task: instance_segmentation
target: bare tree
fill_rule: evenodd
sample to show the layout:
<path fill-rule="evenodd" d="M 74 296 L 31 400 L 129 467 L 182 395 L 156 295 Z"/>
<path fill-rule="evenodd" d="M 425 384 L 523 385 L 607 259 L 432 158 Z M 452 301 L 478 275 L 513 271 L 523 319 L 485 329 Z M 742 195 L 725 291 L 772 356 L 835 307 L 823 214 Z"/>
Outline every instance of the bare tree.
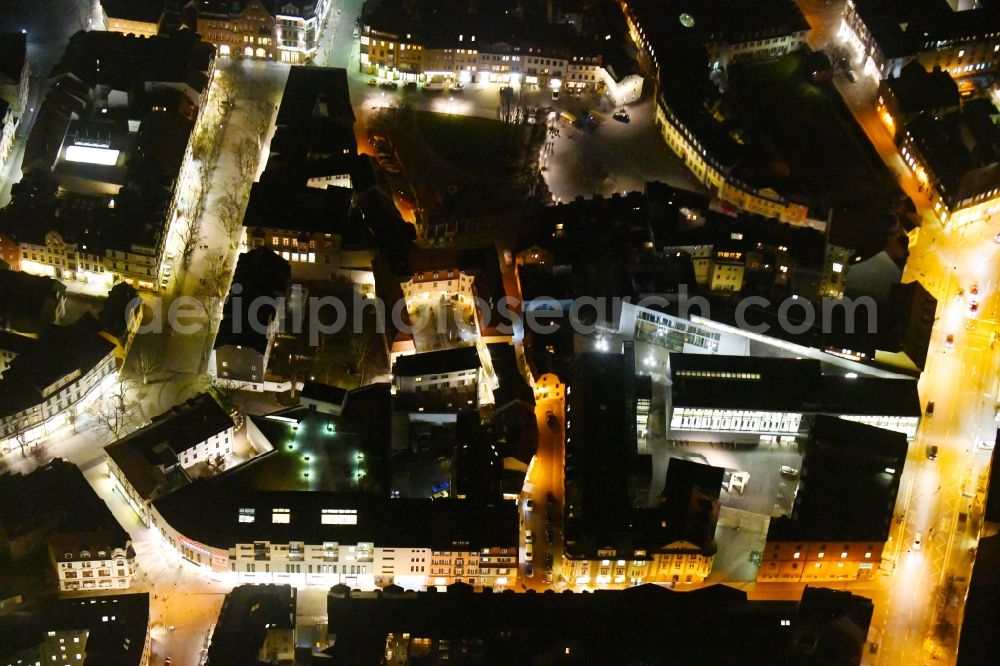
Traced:
<path fill-rule="evenodd" d="M 99 428 L 117 440 L 124 434 L 130 420 L 131 412 L 137 403 L 134 399 L 132 393 L 133 385 L 131 381 L 121 381 L 106 395 L 92 404 L 90 410 Z"/>
<path fill-rule="evenodd" d="M 233 75 L 226 73 L 220 71 L 215 79 L 216 89 L 218 93 L 219 109 L 220 115 L 224 115 L 235 101 L 240 88 L 239 82 Z"/>
<path fill-rule="evenodd" d="M 251 133 L 255 135 L 259 144 L 262 144 L 265 136 L 270 127 L 273 106 L 267 101 L 255 101 L 248 112 L 248 118 L 251 129 Z"/>
<path fill-rule="evenodd" d="M 499 95 L 500 100 L 497 109 L 497 116 L 501 123 L 508 126 L 517 126 L 523 124 L 526 118 L 525 108 L 523 104 L 523 97 L 521 91 L 515 91 L 511 86 L 506 86 L 500 89 Z"/>
<path fill-rule="evenodd" d="M 199 218 L 189 214 L 185 221 L 185 225 L 179 234 L 180 239 L 182 243 L 181 260 L 185 270 L 189 265 L 194 252 L 202 240 L 202 235 Z"/>
<path fill-rule="evenodd" d="M 257 168 L 260 155 L 260 147 L 257 140 L 249 136 L 245 136 L 235 144 L 233 150 L 238 172 L 244 181 L 248 181 L 252 179 Z"/>
<path fill-rule="evenodd" d="M 227 183 L 223 193 L 217 200 L 217 215 L 220 226 L 230 238 L 232 248 L 234 238 L 242 229 L 243 211 L 247 196 L 245 182 L 235 177 Z"/>
<path fill-rule="evenodd" d="M 226 294 L 229 288 L 233 270 L 232 260 L 227 256 L 219 255 L 209 261 L 204 273 L 202 287 L 203 295 L 208 299 L 222 299 Z"/>
<path fill-rule="evenodd" d="M 148 384 L 149 376 L 158 370 L 162 365 L 162 355 L 156 350 L 150 349 L 147 345 L 135 351 L 130 358 L 132 369 L 141 377 L 143 384 Z"/>

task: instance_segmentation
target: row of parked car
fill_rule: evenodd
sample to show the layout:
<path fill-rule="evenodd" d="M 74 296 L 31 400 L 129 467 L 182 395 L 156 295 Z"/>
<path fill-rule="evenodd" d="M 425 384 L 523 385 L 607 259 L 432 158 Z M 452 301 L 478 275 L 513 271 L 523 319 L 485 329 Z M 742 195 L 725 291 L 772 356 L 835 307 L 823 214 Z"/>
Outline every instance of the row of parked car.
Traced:
<path fill-rule="evenodd" d="M 462 92 L 465 88 L 464 84 L 458 82 L 447 84 L 436 82 L 424 84 L 423 91 L 428 92 L 442 91 L 446 88 L 452 92 Z M 374 87 L 376 86 L 386 90 L 398 90 L 400 86 L 399 82 L 386 80 L 380 82 L 374 78 L 368 79 L 368 85 Z M 418 84 L 412 80 L 403 84 L 404 90 L 417 90 Z"/>

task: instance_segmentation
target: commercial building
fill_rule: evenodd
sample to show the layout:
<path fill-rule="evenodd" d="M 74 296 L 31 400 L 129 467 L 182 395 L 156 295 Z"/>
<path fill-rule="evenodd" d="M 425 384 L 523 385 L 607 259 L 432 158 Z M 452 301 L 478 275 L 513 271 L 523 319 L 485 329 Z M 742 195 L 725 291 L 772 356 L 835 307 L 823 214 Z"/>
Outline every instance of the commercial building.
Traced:
<path fill-rule="evenodd" d="M 310 279 L 348 278 L 357 283 L 371 284 L 372 245 L 365 224 L 354 211 L 357 191 L 366 189 L 372 176 L 366 159 L 358 155 L 353 127 L 355 119 L 351 105 L 345 69 L 292 67 L 286 83 L 266 166 L 258 182 L 253 184 L 243 222 L 248 247 L 267 247 L 291 263 L 293 278 Z"/>
<path fill-rule="evenodd" d="M 233 418 L 223 410 L 212 396 L 206 392 L 153 418 L 149 424 L 129 434 L 104 449 L 110 474 L 117 487 L 141 517 L 146 517 L 145 503 L 156 490 L 149 484 L 161 481 L 158 469 L 164 477 L 177 467 L 189 474 L 197 474 L 199 465 L 214 470 L 224 469 L 233 453 L 235 437 Z M 129 478 L 146 480 L 138 488 L 128 482 Z"/>
<path fill-rule="evenodd" d="M 19 446 L 37 441 L 71 422 L 114 381 L 117 368 L 116 352 L 118 348 L 112 337 L 102 331 L 97 321 L 88 312 L 71 325 L 48 327 L 30 349 L 12 359 L 0 382 L 0 449 L 5 453 Z"/>
<path fill-rule="evenodd" d="M 458 583 L 445 591 L 405 591 L 397 587 L 366 593 L 339 586 L 331 589 L 326 605 L 332 646 L 322 652 L 339 664 L 357 666 L 390 661 L 401 664 L 469 662 L 476 663 L 638 663 L 660 665 L 679 663 L 701 666 L 724 663 L 756 663 L 755 655 L 764 655 L 769 663 L 820 663 L 859 664 L 873 609 L 871 600 L 846 592 L 806 587 L 798 601 L 749 601 L 745 592 L 720 585 L 679 593 L 649 584 L 621 591 L 601 590 L 586 594 L 527 594 L 476 592 Z"/>
<path fill-rule="evenodd" d="M 995 534 L 979 540 L 965 603 L 958 645 L 957 662 L 958 666 L 984 666 L 991 663 L 1000 646 L 997 633 L 991 630 L 992 619 L 1000 609 L 1000 579 L 997 574 L 1000 569 L 1000 537 Z M 994 486 L 991 495 L 997 493 Z"/>
<path fill-rule="evenodd" d="M 993 3 L 983 3 L 975 9 L 955 11 L 946 0 L 847 0 L 838 36 L 854 50 L 855 59 L 865 74 L 880 80 L 893 76 L 899 76 L 904 67 L 912 61 L 917 61 L 927 70 L 937 67 L 956 78 L 987 73 L 995 70 L 1000 52 L 1000 9 Z"/>
<path fill-rule="evenodd" d="M 620 105 L 638 101 L 644 80 L 618 53 L 606 64 L 604 54 L 613 50 L 605 38 L 606 28 L 599 28 L 601 35 L 586 35 L 544 18 L 534 21 L 527 11 L 498 11 L 485 7 L 470 12 L 460 8 L 431 16 L 395 8 L 379 7 L 365 13 L 359 41 L 359 63 L 361 72 L 409 82 L 442 83 L 494 83 L 518 87 L 522 85 L 550 89 L 589 90 L 606 93 L 613 104 Z"/>
<path fill-rule="evenodd" d="M 242 583 L 261 583 L 333 585 L 339 583 L 366 588 L 394 583 L 419 586 L 445 585 L 458 580 L 485 587 L 514 588 L 517 578 L 518 514 L 513 502 L 501 501 L 391 498 L 389 493 L 390 405 L 389 385 L 374 385 L 349 392 L 339 415 L 317 409 L 299 408 L 247 420 L 247 436 L 260 455 L 230 470 L 192 481 L 179 465 L 170 468 L 154 459 L 123 463 L 123 446 L 108 447 L 115 466 L 108 465 L 117 486 L 126 497 L 137 497 L 132 508 L 180 554 L 213 575 Z"/>
<path fill-rule="evenodd" d="M 152 658 L 150 635 L 150 599 L 147 593 L 64 599 L 43 598 L 19 604 L 0 616 L 0 663 L 4 666 L 22 666 L 26 664 L 53 664 L 75 666 L 147 666 Z"/>
<path fill-rule="evenodd" d="M 23 169 L 25 176 L 12 190 L 12 202 L 0 216 L 0 251 L 14 270 L 109 287 L 123 280 L 140 289 L 158 290 L 160 266 L 167 224 L 173 219 L 177 176 L 214 67 L 214 51 L 186 30 L 166 37 L 139 37 L 112 32 L 94 31 L 74 34 L 60 63 L 53 69 L 48 92 L 26 145 Z"/>
<path fill-rule="evenodd" d="M 208 649 L 206 666 L 242 666 L 257 663 L 293 663 L 295 659 L 296 635 L 296 589 L 289 585 L 243 585 L 235 588 L 227 594 L 214 627 Z"/>
<path fill-rule="evenodd" d="M 750 357 L 699 354 L 671 353 L 668 362 L 672 385 L 668 408 L 670 438 L 687 439 L 690 434 L 702 433 L 727 436 L 732 441 L 749 441 L 777 436 L 806 437 L 818 415 L 828 415 L 902 433 L 912 440 L 922 413 L 915 380 L 872 376 L 859 376 L 855 373 L 825 371 L 817 359 Z"/>
<path fill-rule="evenodd" d="M 0 329 L 27 334 L 37 335 L 47 326 L 61 323 L 65 310 L 65 286 L 54 279 L 10 270 L 0 270 Z"/>
<path fill-rule="evenodd" d="M 762 0 L 742 4 L 741 11 L 735 12 L 723 2 L 703 2 L 638 0 L 622 4 L 631 40 L 640 51 L 640 62 L 658 81 L 655 123 L 667 144 L 685 163 L 691 174 L 717 197 L 741 209 L 794 224 L 805 224 L 808 216 L 808 206 L 734 169 L 745 150 L 712 116 L 703 103 L 707 92 L 725 78 L 724 69 L 733 62 L 775 58 L 804 46 L 808 26 L 794 3 Z"/>
<path fill-rule="evenodd" d="M 882 121 L 893 135 L 899 130 L 922 114 L 939 116 L 960 110 L 961 96 L 955 80 L 946 72 L 937 67 L 929 71 L 914 60 L 902 68 L 898 76 L 890 76 L 880 82 L 878 91 L 877 110 Z"/>
<path fill-rule="evenodd" d="M 196 0 L 197 32 L 207 41 L 215 45 L 220 55 L 270 60 L 294 64 L 306 64 L 315 57 L 318 47 L 321 28 L 332 3 L 327 0 L 284 0 L 277 2 L 270 0 Z"/>
<path fill-rule="evenodd" d="M 703 581 L 710 572 L 716 549 L 714 535 L 723 470 L 672 459 L 663 495 L 650 503 L 651 459 L 638 437 L 636 415 L 638 401 L 632 352 L 624 354 L 584 354 L 576 357 L 567 386 L 564 533 L 564 561 L 559 575 L 572 584 L 630 586 L 648 582 L 690 583 Z"/>
<path fill-rule="evenodd" d="M 160 23 L 163 17 L 165 0 L 100 0 L 100 4 L 105 30 L 129 35 L 150 37 L 158 35 Z"/>
<path fill-rule="evenodd" d="M 273 344 L 284 315 L 291 282 L 291 270 L 288 262 L 269 249 L 257 247 L 239 256 L 229 294 L 223 307 L 223 316 L 214 345 L 215 374 L 219 379 L 232 386 L 258 391 L 265 390 L 267 368 Z"/>
<path fill-rule="evenodd" d="M 120 526 L 109 509 L 97 495 L 76 466 L 61 459 L 56 459 L 27 475 L 0 475 L 0 554 L 16 562 L 31 558 L 50 562 L 56 575 L 59 591 L 125 589 L 131 585 L 134 574 L 134 552 L 128 535 Z"/>
<path fill-rule="evenodd" d="M 1000 209 L 1000 160 L 996 156 L 1000 150 L 1000 131 L 993 122 L 1000 113 L 990 99 L 978 99 L 965 102 L 960 111 L 953 111 L 944 115 L 922 114 L 904 126 L 897 136 L 897 143 L 903 159 L 926 191 L 935 213 L 943 224 L 959 225 L 991 215 Z"/>
<path fill-rule="evenodd" d="M 907 442 L 903 434 L 819 414 L 815 419 L 805 444 L 801 471 L 801 479 L 790 515 L 771 519 L 758 573 L 757 581 L 799 582 L 865 580 L 873 578 L 879 567 L 892 522 L 899 485 L 907 455 Z"/>

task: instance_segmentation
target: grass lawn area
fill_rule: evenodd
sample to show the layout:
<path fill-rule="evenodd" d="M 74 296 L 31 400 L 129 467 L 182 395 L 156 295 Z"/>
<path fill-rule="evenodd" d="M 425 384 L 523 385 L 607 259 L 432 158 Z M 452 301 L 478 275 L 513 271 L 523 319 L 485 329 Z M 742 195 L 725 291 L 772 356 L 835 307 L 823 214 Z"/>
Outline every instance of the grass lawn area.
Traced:
<path fill-rule="evenodd" d="M 811 75 L 819 60 L 807 51 L 799 51 L 776 60 L 731 67 L 727 101 L 735 111 L 735 120 L 764 151 L 779 191 L 790 194 L 801 193 L 823 208 L 886 209 L 898 191 L 890 173 L 831 84 L 813 84 Z"/>
<path fill-rule="evenodd" d="M 504 128 L 499 121 L 485 118 L 420 111 L 415 113 L 417 127 L 426 144 L 444 160 L 462 170 L 472 173 L 487 173 L 491 175 L 506 173 L 507 159 L 497 159 L 504 155 Z"/>

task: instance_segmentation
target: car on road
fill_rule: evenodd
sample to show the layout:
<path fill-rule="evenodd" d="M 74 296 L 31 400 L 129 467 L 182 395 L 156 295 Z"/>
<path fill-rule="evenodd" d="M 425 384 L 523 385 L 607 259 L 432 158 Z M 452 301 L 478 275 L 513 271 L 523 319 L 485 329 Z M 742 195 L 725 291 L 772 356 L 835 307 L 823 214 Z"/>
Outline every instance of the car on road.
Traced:
<path fill-rule="evenodd" d="M 559 90 L 552 90 L 551 95 L 551 99 L 554 100 L 559 100 L 560 93 Z"/>
<path fill-rule="evenodd" d="M 922 533 L 918 531 L 915 533 L 913 542 L 912 549 L 918 551 L 922 548 Z"/>
<path fill-rule="evenodd" d="M 613 119 L 619 122 L 628 124 L 630 121 L 630 116 L 624 108 L 615 112 L 612 116 Z"/>
<path fill-rule="evenodd" d="M 533 559 L 533 544 L 526 544 L 525 549 L 525 558 L 527 562 Z"/>
<path fill-rule="evenodd" d="M 968 315 L 971 317 L 975 317 L 978 313 L 979 308 L 979 304 L 977 301 L 973 301 L 969 304 L 968 311 Z"/>
<path fill-rule="evenodd" d="M 935 402 L 932 400 L 927 402 L 925 410 L 925 414 L 928 416 L 932 416 L 934 414 L 935 406 Z"/>
<path fill-rule="evenodd" d="M 456 83 L 449 84 L 449 90 L 453 92 L 460 92 L 464 90 L 465 86 L 461 83 Z"/>
<path fill-rule="evenodd" d="M 529 529 L 525 531 L 525 543 L 528 544 L 532 544 L 533 542 L 533 534 L 532 530 Z"/>
<path fill-rule="evenodd" d="M 526 498 L 524 501 L 524 507 L 526 511 L 532 511 L 534 506 L 533 501 L 531 498 Z"/>
<path fill-rule="evenodd" d="M 979 292 L 978 284 L 973 284 L 970 289 L 970 294 L 973 296 L 978 296 Z"/>
<path fill-rule="evenodd" d="M 789 465 L 782 465 L 779 469 L 779 473 L 783 476 L 791 478 L 797 478 L 799 475 L 799 469 Z"/>
<path fill-rule="evenodd" d="M 533 570 L 533 566 L 530 562 L 526 563 L 524 568 L 525 576 L 529 578 L 533 577 L 534 572 Z"/>
<path fill-rule="evenodd" d="M 946 341 L 945 342 L 947 347 L 951 348 L 954 347 L 954 334 L 949 333 L 946 337 Z"/>
<path fill-rule="evenodd" d="M 934 445 L 928 445 L 926 448 L 926 453 L 927 459 L 932 461 L 937 459 L 938 455 L 938 446 Z"/>
<path fill-rule="evenodd" d="M 370 78 L 367 83 L 367 85 L 374 87 L 374 86 L 378 85 L 378 83 L 376 79 L 372 78 Z"/>
<path fill-rule="evenodd" d="M 545 536 L 547 545 L 552 545 L 554 541 L 554 532 L 552 528 L 548 527 L 545 531 Z"/>
<path fill-rule="evenodd" d="M 409 81 L 404 84 L 404 89 L 408 91 L 413 91 L 417 90 L 417 83 L 414 81 Z"/>
<path fill-rule="evenodd" d="M 554 559 L 552 554 L 545 554 L 545 566 L 547 571 L 551 571 L 554 563 Z"/>

